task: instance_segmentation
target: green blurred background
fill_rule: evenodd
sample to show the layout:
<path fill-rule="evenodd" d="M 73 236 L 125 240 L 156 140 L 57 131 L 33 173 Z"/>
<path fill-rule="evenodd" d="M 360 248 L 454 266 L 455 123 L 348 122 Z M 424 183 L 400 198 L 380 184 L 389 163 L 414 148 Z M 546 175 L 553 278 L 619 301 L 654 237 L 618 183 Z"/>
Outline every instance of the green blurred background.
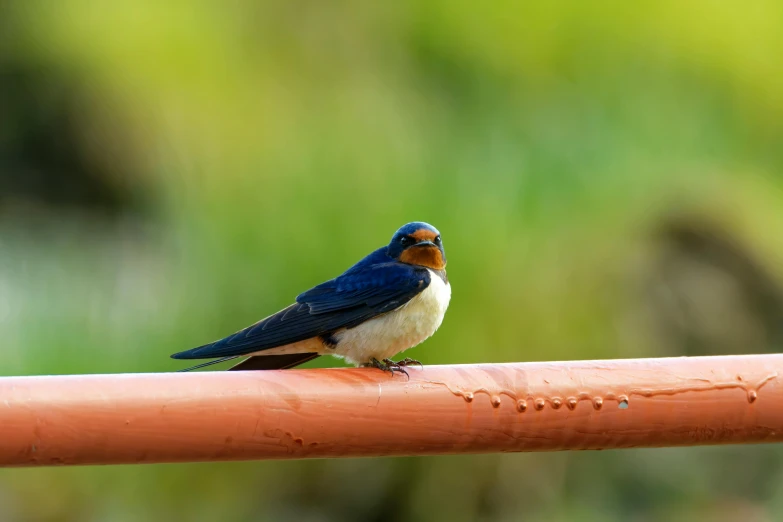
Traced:
<path fill-rule="evenodd" d="M 424 219 L 441 229 L 449 258 L 453 300 L 439 334 L 407 354 L 432 364 L 771 352 L 783 345 L 783 4 L 772 0 L 753 2 L 526 3 L 409 2 L 119 2 L 0 0 L 0 327 L 4 375 L 172 371 L 183 366 L 168 355 L 230 333 L 290 303 L 296 294 L 336 274 L 387 240 L 405 222 Z M 480 521 L 774 521 L 783 517 L 783 448 L 774 446 L 384 459 L 0 470 L 0 519 L 12 521 L 259 520 Z"/>

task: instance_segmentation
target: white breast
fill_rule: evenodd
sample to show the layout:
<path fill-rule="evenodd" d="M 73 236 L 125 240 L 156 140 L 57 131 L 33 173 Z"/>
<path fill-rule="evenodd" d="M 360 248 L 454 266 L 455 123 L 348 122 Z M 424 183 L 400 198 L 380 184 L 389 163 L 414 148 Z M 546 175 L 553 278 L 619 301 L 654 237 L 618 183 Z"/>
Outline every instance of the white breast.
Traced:
<path fill-rule="evenodd" d="M 439 275 L 430 270 L 431 282 L 427 288 L 400 308 L 354 327 L 335 333 L 338 343 L 334 349 L 329 348 L 321 352 L 343 357 L 347 361 L 354 364 L 364 364 L 372 358 L 383 360 L 419 344 L 433 334 L 441 324 L 451 297 L 451 288 Z"/>

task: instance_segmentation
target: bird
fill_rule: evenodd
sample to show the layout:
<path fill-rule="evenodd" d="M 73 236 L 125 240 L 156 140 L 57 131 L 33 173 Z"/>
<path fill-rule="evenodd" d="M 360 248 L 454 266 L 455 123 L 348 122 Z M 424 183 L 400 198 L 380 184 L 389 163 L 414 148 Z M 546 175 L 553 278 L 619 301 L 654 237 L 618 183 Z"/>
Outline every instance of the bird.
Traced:
<path fill-rule="evenodd" d="M 396 231 L 388 244 L 371 252 L 340 275 L 299 294 L 291 305 L 231 335 L 211 343 L 170 355 L 175 359 L 215 359 L 180 371 L 189 371 L 225 361 L 249 356 L 228 370 L 264 370 L 292 368 L 323 355 L 336 356 L 355 366 L 376 368 L 385 371 L 408 374 L 406 367 L 415 364 L 421 366 L 421 362 L 408 357 L 396 362 L 391 357 L 419 344 L 434 334 L 442 323 L 451 298 L 451 288 L 446 272 L 446 256 L 440 231 L 428 223 L 418 221 L 405 224 Z"/>

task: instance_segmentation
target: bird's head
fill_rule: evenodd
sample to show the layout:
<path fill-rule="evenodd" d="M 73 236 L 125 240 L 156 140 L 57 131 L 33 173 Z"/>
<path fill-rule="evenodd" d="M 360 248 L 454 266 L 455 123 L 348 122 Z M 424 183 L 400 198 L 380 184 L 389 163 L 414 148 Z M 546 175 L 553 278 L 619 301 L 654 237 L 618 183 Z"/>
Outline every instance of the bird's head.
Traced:
<path fill-rule="evenodd" d="M 431 225 L 423 222 L 412 222 L 401 227 L 393 236 L 387 251 L 389 256 L 403 263 L 421 266 L 441 271 L 446 265 L 446 257 L 439 231 Z"/>

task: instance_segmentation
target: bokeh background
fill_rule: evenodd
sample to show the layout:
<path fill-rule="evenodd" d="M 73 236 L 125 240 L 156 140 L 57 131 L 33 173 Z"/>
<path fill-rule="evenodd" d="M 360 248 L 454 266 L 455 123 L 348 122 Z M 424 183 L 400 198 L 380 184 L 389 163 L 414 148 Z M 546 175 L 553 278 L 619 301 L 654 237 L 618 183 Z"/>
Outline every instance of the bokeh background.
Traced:
<path fill-rule="evenodd" d="M 772 352 L 783 343 L 783 3 L 767 0 L 752 3 L 716 2 L 465 3 L 442 0 L 390 2 L 118 2 L 0 0 L 0 319 L 2 375 L 171 371 L 183 366 L 168 354 L 224 336 L 288 304 L 301 291 L 337 274 L 411 220 L 428 220 L 443 232 L 454 295 L 439 334 L 408 354 L 431 364 Z M 259 520 L 456 521 L 774 521 L 783 514 L 783 448 L 773 446 L 417 458 L 0 470 L 0 519 L 11 521 Z"/>

